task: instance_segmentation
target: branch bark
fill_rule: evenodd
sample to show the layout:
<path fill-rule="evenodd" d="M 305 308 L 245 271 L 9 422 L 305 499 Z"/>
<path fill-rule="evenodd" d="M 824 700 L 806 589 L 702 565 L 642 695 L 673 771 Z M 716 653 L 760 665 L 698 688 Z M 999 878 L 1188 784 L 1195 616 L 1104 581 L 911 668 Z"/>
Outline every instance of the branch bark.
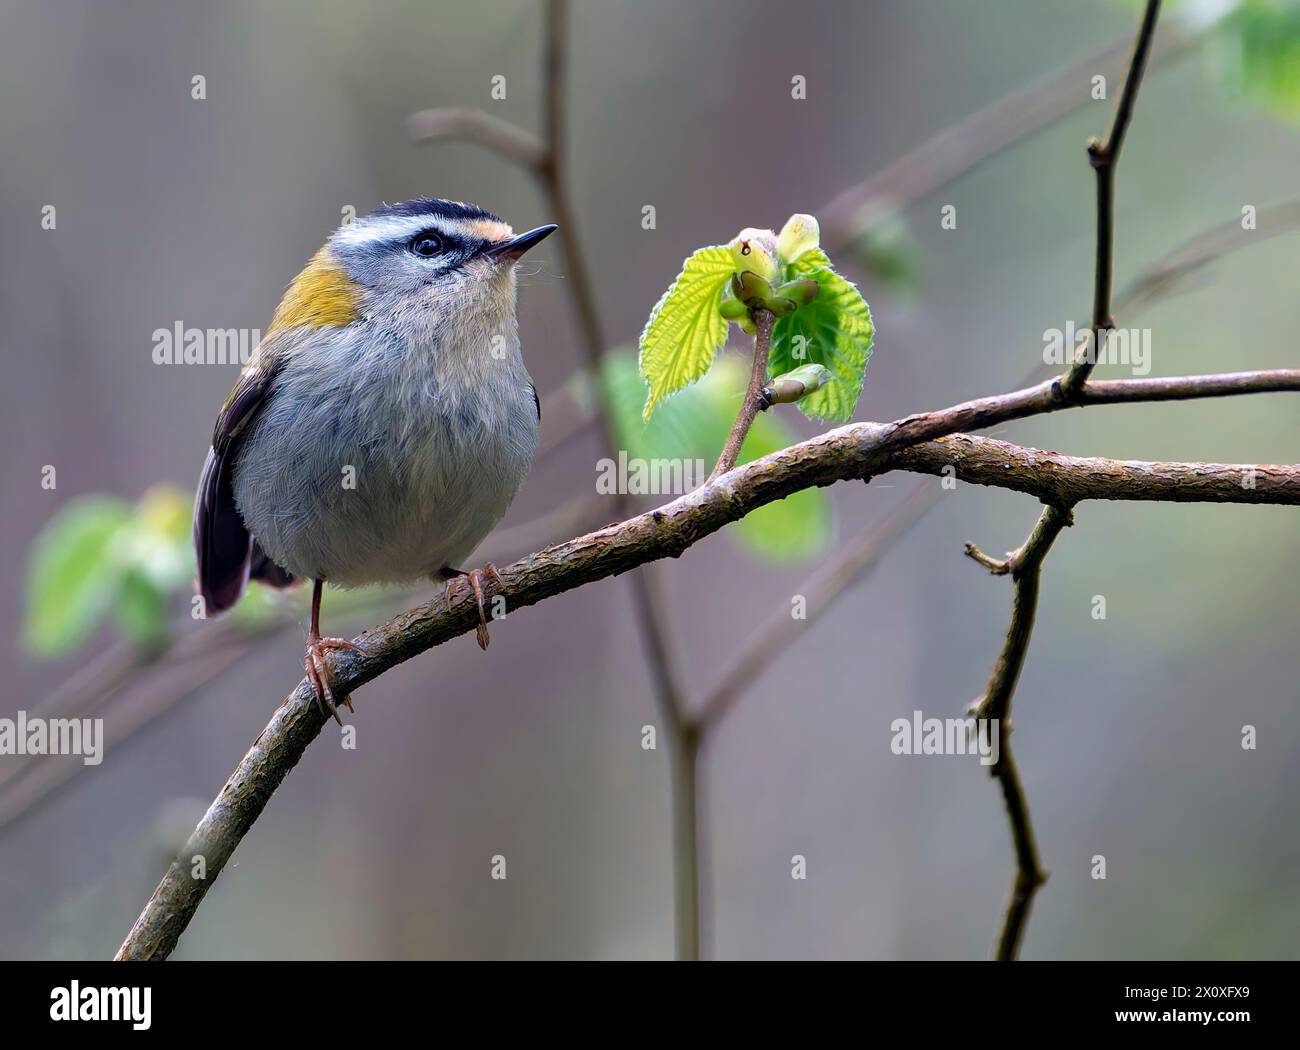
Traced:
<path fill-rule="evenodd" d="M 1069 505 L 1088 500 L 1262 504 L 1295 504 L 1295 482 L 1300 466 L 1282 465 L 1126 461 L 1089 457 L 1078 457 L 1018 446 L 991 438 L 957 434 L 902 451 L 890 460 L 893 468 L 938 476 L 950 467 L 960 481 L 1026 493 L 1047 502 Z"/>

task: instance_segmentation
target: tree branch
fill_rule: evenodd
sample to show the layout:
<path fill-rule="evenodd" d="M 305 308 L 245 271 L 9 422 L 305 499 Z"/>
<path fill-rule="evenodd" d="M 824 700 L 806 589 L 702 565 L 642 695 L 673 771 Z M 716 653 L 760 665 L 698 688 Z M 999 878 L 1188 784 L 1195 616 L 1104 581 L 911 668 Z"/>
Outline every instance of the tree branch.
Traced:
<path fill-rule="evenodd" d="M 1017 872 L 998 944 L 997 959 L 1004 962 L 1016 959 L 1034 894 L 1047 878 L 1040 866 L 1026 799 L 1011 752 L 1010 703 L 1025 660 L 1035 618 L 1042 564 L 1056 537 L 1073 522 L 1070 505 L 1046 505 L 1026 543 L 1003 562 L 996 562 L 970 543 L 965 552 L 996 574 L 1010 574 L 1015 583 L 1011 623 L 983 697 L 972 706 L 976 718 L 992 720 L 1001 739 L 997 758 L 990 770 L 1001 784 L 1017 858 Z"/>
<path fill-rule="evenodd" d="M 1048 874 L 1041 866 L 1026 797 L 1009 741 L 1005 739 L 1001 742 L 996 777 L 1001 788 L 1011 830 L 1017 863 L 1017 869 L 997 945 L 996 956 L 997 961 L 1013 961 L 1017 958 L 1035 894 L 1047 880 Z"/>
<path fill-rule="evenodd" d="M 949 467 L 961 481 L 1026 493 L 1047 502 L 1069 505 L 1088 500 L 1294 505 L 1297 497 L 1295 483 L 1300 474 L 1300 465 L 1225 464 L 1130 461 L 1071 456 L 1013 445 L 991 438 L 957 434 L 901 451 L 890 459 L 891 468 L 940 476 Z"/>
<path fill-rule="evenodd" d="M 460 107 L 438 107 L 415 112 L 407 120 L 408 132 L 413 140 L 421 142 L 443 139 L 456 139 L 474 142 L 512 162 L 537 171 L 549 162 L 549 154 L 546 144 L 534 134 L 508 121 L 479 109 Z"/>
<path fill-rule="evenodd" d="M 1111 297 L 1113 262 L 1115 174 L 1121 149 L 1131 120 L 1138 90 L 1141 84 L 1152 42 L 1161 0 L 1147 0 L 1144 16 L 1138 32 L 1128 72 L 1109 135 L 1104 143 L 1094 139 L 1088 143 L 1089 158 L 1096 175 L 1097 198 L 1094 296 L 1090 346 L 1077 356 L 1062 385 L 1066 397 L 1076 397 L 1088 379 L 1101 353 L 1102 342 L 1115 323 L 1111 315 Z"/>
<path fill-rule="evenodd" d="M 976 716 L 1003 723 L 1004 738 L 1009 732 L 1010 703 L 1025 659 L 1035 616 L 1042 563 L 1059 533 L 1074 522 L 1068 505 L 1048 504 L 1040 515 L 1029 537 L 1023 545 L 1001 562 L 991 559 L 973 544 L 967 544 L 966 553 L 996 575 L 1009 574 L 1016 583 L 1011 622 L 1005 641 L 983 695 L 974 706 Z M 992 771 L 997 775 L 996 762 Z"/>
<path fill-rule="evenodd" d="M 501 572 L 512 611 L 664 557 L 676 557 L 705 537 L 758 508 L 802 489 L 871 475 L 890 468 L 891 458 L 912 446 L 962 431 L 1074 406 L 1058 399 L 1053 381 L 882 424 L 864 423 L 840 428 L 750 462 L 657 509 L 522 558 Z M 118 958 L 164 958 L 171 952 L 211 884 L 277 788 L 325 723 L 305 680 L 285 700 L 220 793 L 164 877 L 118 953 Z M 439 599 L 405 612 L 357 638 L 365 654 L 334 653 L 332 671 L 340 693 L 350 693 L 399 663 L 476 627 L 478 609 L 468 597 L 447 608 Z M 1249 392 L 1249 386 L 1220 391 L 1209 376 L 1186 379 L 1186 397 Z M 1273 495 L 1276 502 L 1294 502 L 1300 495 L 1300 472 L 1289 472 Z M 1120 381 L 1125 400 L 1138 400 L 1147 380 Z M 205 856 L 206 879 L 191 879 L 193 856 Z"/>

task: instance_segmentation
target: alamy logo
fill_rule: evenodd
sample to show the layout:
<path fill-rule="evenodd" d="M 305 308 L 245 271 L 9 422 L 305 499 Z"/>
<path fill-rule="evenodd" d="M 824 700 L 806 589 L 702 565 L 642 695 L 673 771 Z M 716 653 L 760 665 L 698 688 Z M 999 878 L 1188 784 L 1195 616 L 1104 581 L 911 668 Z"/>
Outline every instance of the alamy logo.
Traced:
<path fill-rule="evenodd" d="M 922 711 L 912 711 L 912 719 L 898 718 L 891 723 L 891 751 L 897 755 L 956 755 L 979 754 L 981 765 L 990 766 L 998 762 L 1000 754 L 1000 728 L 998 720 L 971 717 L 959 718 L 924 718 Z"/>
<path fill-rule="evenodd" d="M 1104 332 L 1100 348 L 1096 346 L 1095 332 L 1090 328 L 1079 333 L 1071 320 L 1064 329 L 1046 329 L 1043 334 L 1044 345 L 1043 360 L 1045 364 L 1059 367 L 1072 363 L 1081 344 L 1083 355 L 1090 364 L 1118 364 L 1128 366 L 1134 376 L 1145 376 L 1151 372 L 1151 329 L 1109 329 Z"/>
<path fill-rule="evenodd" d="M 151 988 L 115 988 L 83 987 L 74 979 L 68 987 L 55 987 L 51 992 L 50 1018 L 55 1021 L 130 1021 L 134 1030 L 149 1030 L 151 1023 Z"/>
<path fill-rule="evenodd" d="M 85 765 L 94 766 L 103 761 L 103 719 L 47 719 L 39 717 L 29 718 L 25 710 L 18 710 L 16 718 L 0 718 L 0 755 L 81 755 Z"/>
<path fill-rule="evenodd" d="M 153 347 L 151 357 L 155 364 L 189 364 L 247 365 L 260 342 L 262 332 L 258 329 L 212 329 L 186 328 L 183 322 L 178 320 L 171 329 L 157 328 L 152 334 Z"/>
<path fill-rule="evenodd" d="M 611 458 L 602 458 L 597 463 L 596 489 L 598 494 L 665 495 L 680 495 L 695 489 L 707 479 L 708 469 L 703 459 L 652 459 L 630 458 L 625 450 L 619 450 L 617 462 Z"/>

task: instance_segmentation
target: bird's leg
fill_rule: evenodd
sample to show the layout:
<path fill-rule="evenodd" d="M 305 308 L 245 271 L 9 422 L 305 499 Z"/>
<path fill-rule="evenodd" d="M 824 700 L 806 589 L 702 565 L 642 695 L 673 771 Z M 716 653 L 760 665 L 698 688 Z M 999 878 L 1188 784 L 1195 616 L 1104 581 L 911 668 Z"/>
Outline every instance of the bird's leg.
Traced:
<path fill-rule="evenodd" d="M 341 725 L 331 686 L 332 674 L 323 655 L 330 650 L 349 650 L 364 654 L 364 649 L 344 639 L 332 637 L 321 637 L 319 631 L 319 619 L 323 580 L 315 579 L 313 588 L 310 631 L 306 643 L 306 676 L 313 686 L 317 702 L 322 714 L 330 714 Z M 340 700 L 355 714 L 349 695 Z"/>
<path fill-rule="evenodd" d="M 452 589 L 456 579 L 466 578 L 477 605 L 479 616 L 479 623 L 476 628 L 476 638 L 481 649 L 486 650 L 490 643 L 485 605 L 485 593 L 482 579 L 485 575 L 494 580 L 502 592 L 505 588 L 505 582 L 495 565 L 489 562 L 481 569 L 467 571 L 445 568 L 440 571 L 441 577 L 447 581 L 444 590 L 444 601 L 449 608 L 452 601 Z"/>

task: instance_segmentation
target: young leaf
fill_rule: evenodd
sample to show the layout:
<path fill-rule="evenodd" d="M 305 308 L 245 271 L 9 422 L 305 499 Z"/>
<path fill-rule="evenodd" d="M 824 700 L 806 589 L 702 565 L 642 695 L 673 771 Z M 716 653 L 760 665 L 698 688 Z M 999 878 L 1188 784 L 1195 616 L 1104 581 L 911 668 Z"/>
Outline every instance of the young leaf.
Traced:
<path fill-rule="evenodd" d="M 828 369 L 819 364 L 808 364 L 774 377 L 762 391 L 771 404 L 785 404 L 794 403 L 811 394 L 834 379 Z"/>
<path fill-rule="evenodd" d="M 86 637 L 107 609 L 120 581 L 120 567 L 112 548 L 131 515 L 126 503 L 106 497 L 91 497 L 71 502 L 48 523 L 33 545 L 27 584 L 23 645 L 28 654 L 46 658 L 64 654 Z"/>
<path fill-rule="evenodd" d="M 774 328 L 770 370 L 774 374 L 786 373 L 806 364 L 820 364 L 828 368 L 836 381 L 828 383 L 798 402 L 799 408 L 810 417 L 839 422 L 851 419 L 862 389 L 865 368 L 872 350 L 874 331 L 870 309 L 855 286 L 833 270 L 827 257 L 821 249 L 811 249 L 800 255 L 785 271 L 787 281 L 805 278 L 818 282 L 819 292 L 815 299 L 795 312 L 779 319 Z"/>
<path fill-rule="evenodd" d="M 820 243 L 820 231 L 818 222 L 815 217 L 807 214 L 794 214 L 787 221 L 779 235 L 776 249 L 778 257 L 785 263 L 792 263 L 806 252 L 818 248 Z"/>
<path fill-rule="evenodd" d="M 721 292 L 735 268 L 730 250 L 723 245 L 699 249 L 685 261 L 682 271 L 653 309 L 640 339 L 639 370 L 649 389 L 642 415 L 648 421 L 656 405 L 665 398 L 701 378 L 709 369 L 717 352 L 726 342 L 728 323 L 721 313 Z"/>

